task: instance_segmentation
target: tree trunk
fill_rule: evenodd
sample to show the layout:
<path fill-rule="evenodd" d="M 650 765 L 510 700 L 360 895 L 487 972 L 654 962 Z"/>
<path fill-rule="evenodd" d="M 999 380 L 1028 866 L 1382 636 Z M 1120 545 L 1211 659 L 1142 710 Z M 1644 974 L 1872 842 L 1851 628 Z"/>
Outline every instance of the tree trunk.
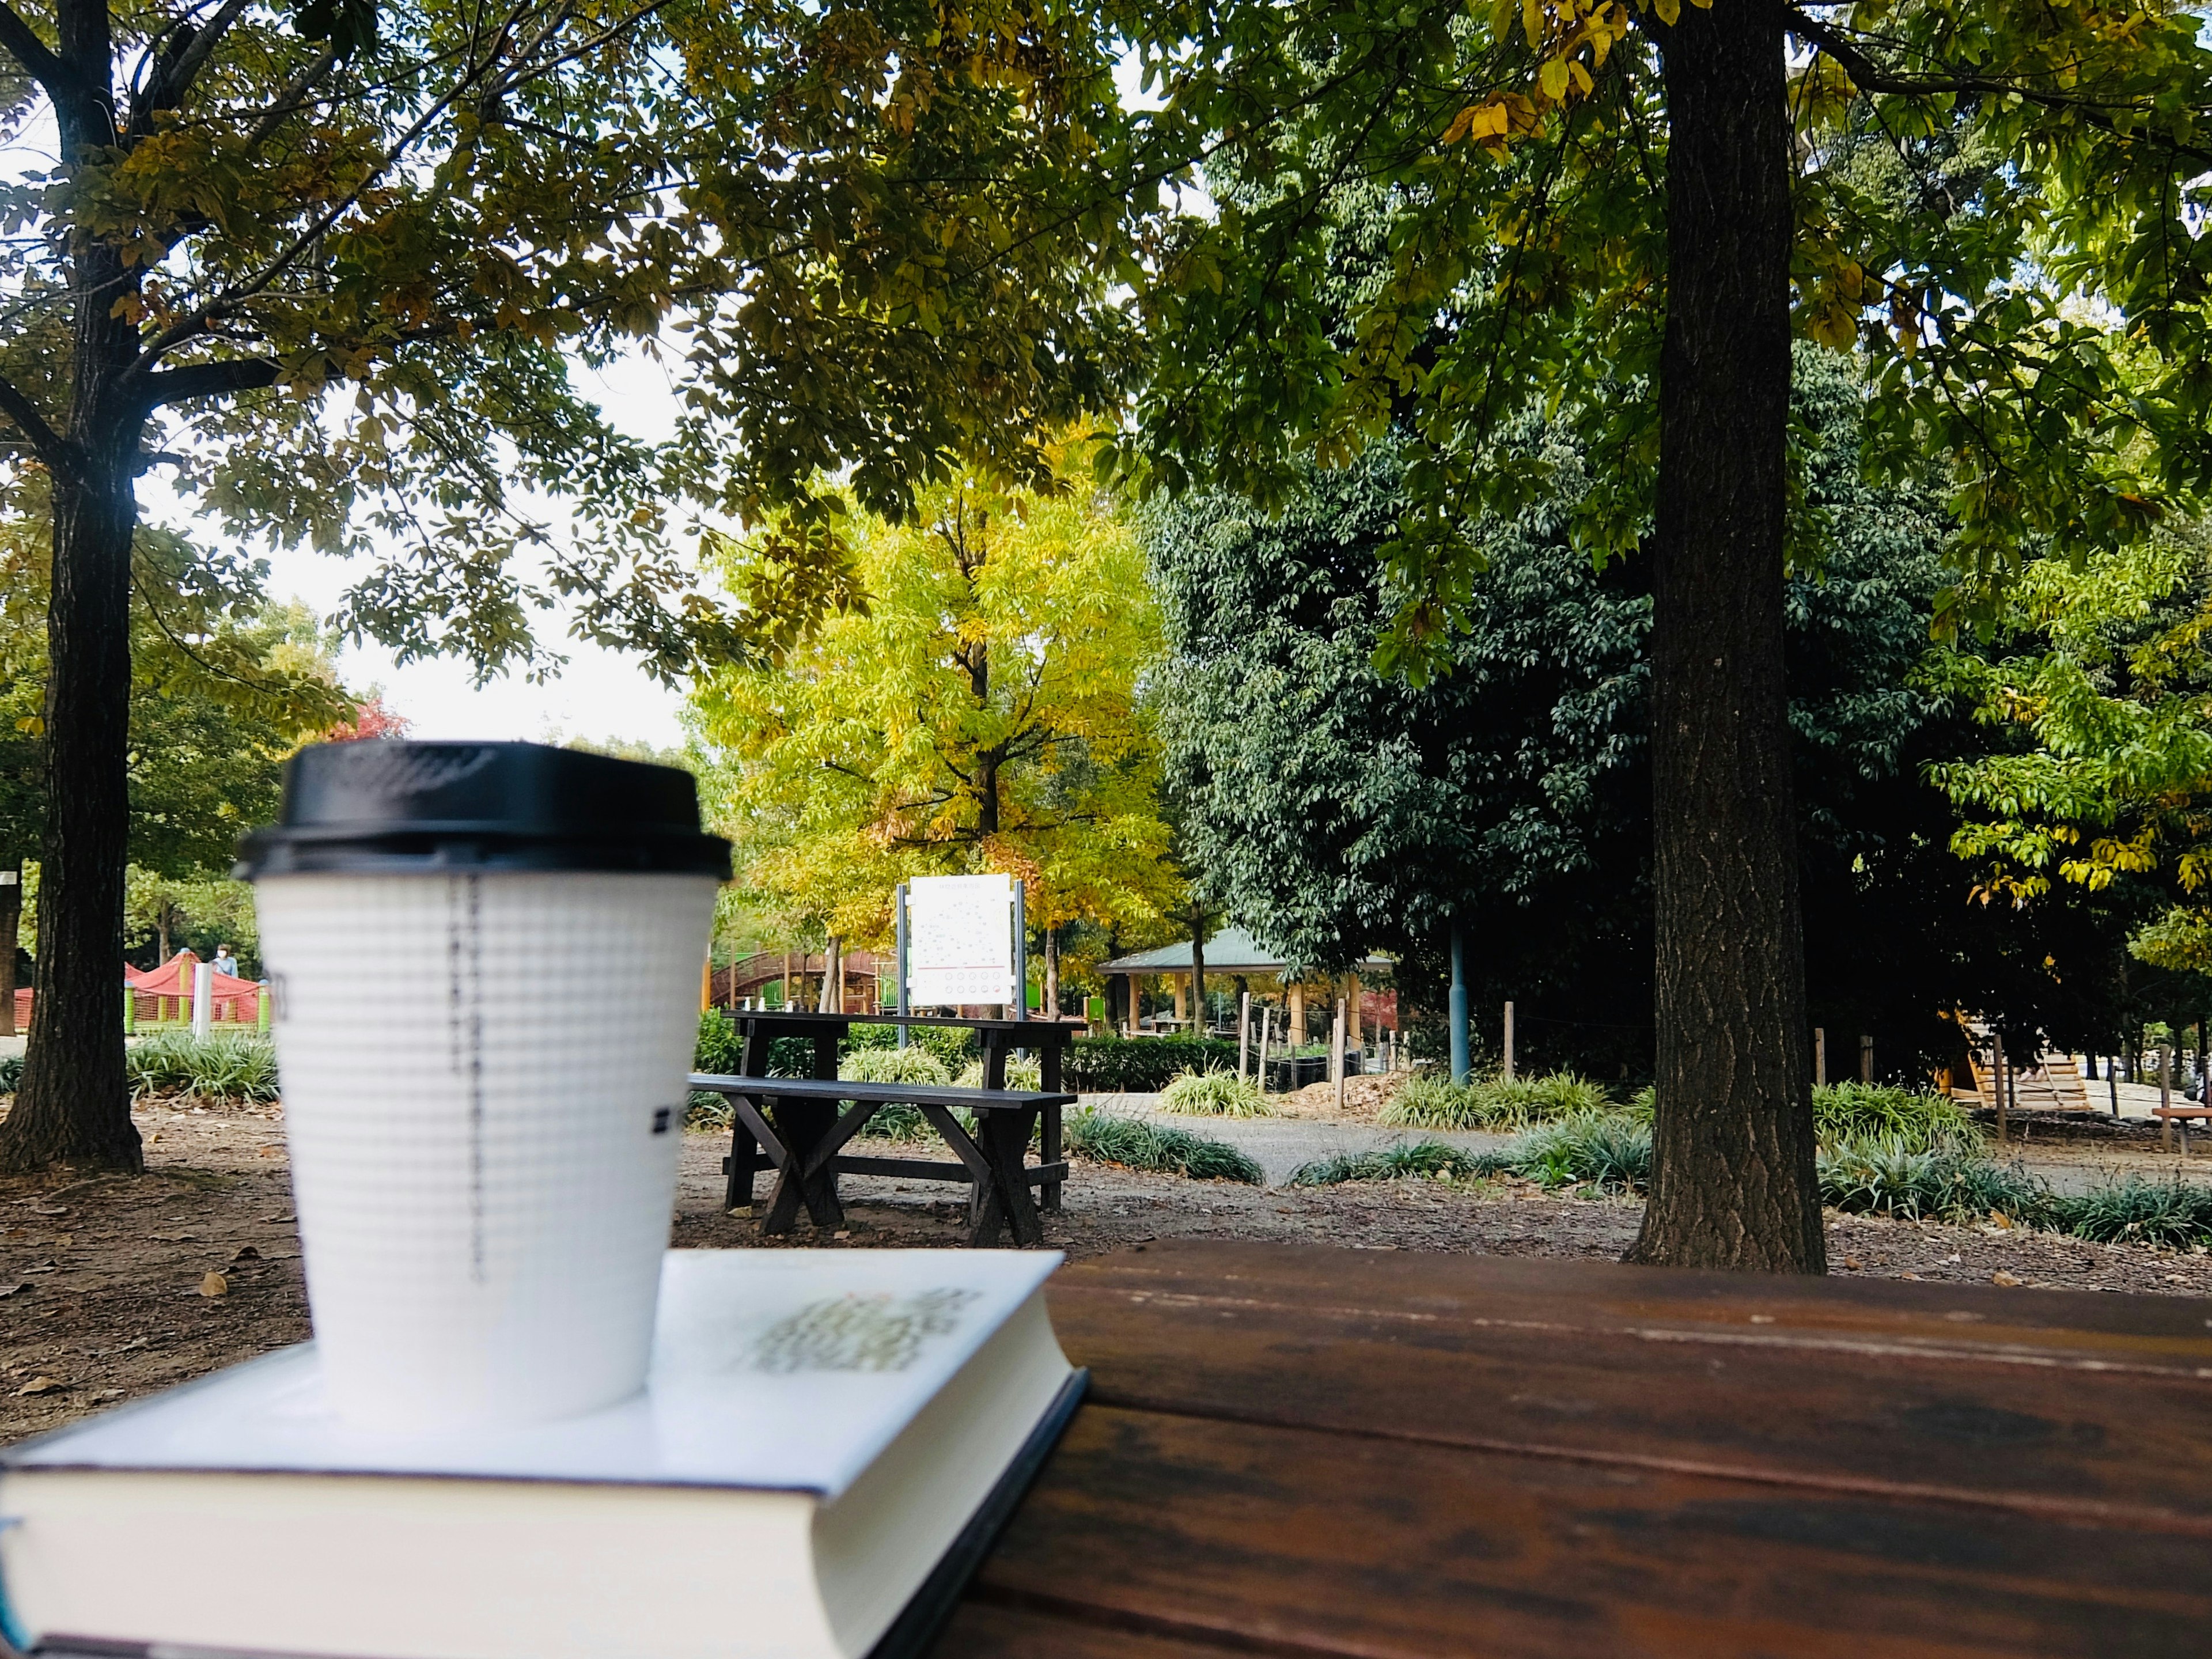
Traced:
<path fill-rule="evenodd" d="M 126 304 L 143 283 L 143 267 L 80 228 L 64 250 L 73 304 L 69 417 L 52 465 L 53 521 L 44 765 L 46 796 L 38 937 L 40 972 L 22 1075 L 13 1108 L 0 1128 L 0 1172 L 24 1172 L 58 1163 L 137 1170 L 143 1166 L 139 1135 L 131 1120 L 122 1032 L 123 895 L 127 844 L 127 717 L 131 672 L 129 634 L 130 567 L 137 511 L 131 477 L 148 410 L 129 388 L 139 339 Z M 83 0 L 58 7 L 58 55 L 78 89 L 54 101 L 61 155 L 70 161 L 115 142 L 111 99 L 112 43 L 107 5 Z"/>
<path fill-rule="evenodd" d="M 1045 1000 L 1052 1018 L 1058 1019 L 1061 1012 L 1060 994 L 1057 932 L 1055 928 L 1048 927 L 1044 932 L 1045 965 Z"/>
<path fill-rule="evenodd" d="M 1668 106 L 1668 288 L 1660 383 L 1661 455 L 1653 542 L 1653 712 L 1657 1060 L 1652 1191 L 1632 1260 L 1718 1269 L 1822 1273 L 1826 1256 L 1816 1182 L 1784 654 L 1784 540 L 1790 352 L 1787 284 L 1792 223 L 1781 13 L 1741 0 L 1720 0 L 1709 9 L 1689 8 L 1661 35 Z"/>
<path fill-rule="evenodd" d="M 84 481 L 56 480 L 44 771 L 46 802 L 38 928 L 40 973 L 23 1071 L 13 1108 L 0 1130 L 0 1172 L 24 1172 L 58 1163 L 137 1170 L 143 1165 L 139 1135 L 131 1119 L 122 1029 L 123 884 L 127 837 L 126 738 L 129 691 L 129 567 L 135 512 L 126 467 L 112 453 L 89 456 Z"/>

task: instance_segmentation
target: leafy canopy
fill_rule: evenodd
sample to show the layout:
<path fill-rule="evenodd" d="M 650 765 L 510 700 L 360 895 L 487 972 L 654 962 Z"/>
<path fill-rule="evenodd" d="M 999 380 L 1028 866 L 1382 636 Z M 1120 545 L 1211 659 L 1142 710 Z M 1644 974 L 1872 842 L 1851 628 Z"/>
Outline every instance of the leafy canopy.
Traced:
<path fill-rule="evenodd" d="M 994 871 L 1024 878 L 1031 925 L 1151 921 L 1176 897 L 1158 798 L 1158 751 L 1142 676 L 1158 654 L 1158 626 L 1136 543 L 1102 495 L 1086 490 L 1006 490 L 971 472 L 921 495 L 917 521 L 903 527 L 862 516 L 854 525 L 855 597 L 771 664 L 731 666 L 706 678 L 692 696 L 709 793 L 744 861 L 742 878 L 771 909 L 795 923 L 812 917 L 844 939 L 875 942 L 887 937 L 895 885 L 909 876 Z M 741 586 L 764 555 L 733 542 L 723 544 L 735 585 Z M 1081 442 L 1059 451 L 1064 471 L 1086 459 Z"/>
<path fill-rule="evenodd" d="M 1657 461 L 1656 380 L 1666 295 L 1667 110 L 1658 52 L 1678 6 L 1573 0 L 1387 9 L 1332 0 L 1230 0 L 1118 10 L 1165 106 L 1151 129 L 1164 150 L 1204 155 L 1219 211 L 1170 225 L 1144 303 L 1162 352 L 1121 465 L 1166 490 L 1216 481 L 1272 507 L 1295 485 L 1301 455 L 1333 467 L 1389 432 L 1400 448 L 1407 502 L 1383 551 L 1395 595 L 1381 660 L 1424 672 L 1468 619 L 1469 576 L 1495 550 L 1479 532 L 1559 492 L 1542 465 L 1501 465 L 1498 447 L 1531 406 L 1571 424 L 1587 487 L 1572 491 L 1567 528 L 1575 547 L 1601 560 L 1635 548 L 1645 533 Z M 1864 354 L 1874 392 L 1864 458 L 1902 477 L 1939 461 L 1960 565 L 1984 577 L 2017 562 L 2024 537 L 2053 538 L 2069 553 L 2123 544 L 2212 481 L 2212 380 L 2206 349 L 2212 240 L 2195 234 L 2212 170 L 2212 58 L 2192 8 L 2137 0 L 2051 7 L 2006 0 L 1869 0 L 1846 7 L 1784 8 L 1796 143 L 1793 305 L 1802 335 Z M 1990 587 L 1977 580 L 1946 595 L 1938 620 L 1988 614 Z"/>
<path fill-rule="evenodd" d="M 695 588 L 678 549 L 697 520 L 779 517 L 780 600 L 803 610 L 830 602 L 841 579 L 835 501 L 811 481 L 836 474 L 863 507 L 896 516 L 964 455 L 994 477 L 1041 478 L 1037 425 L 1108 402 L 1130 368 L 1126 325 L 1101 295 L 1123 269 L 1112 209 L 1088 210 L 1081 186 L 1116 121 L 1106 45 L 1088 14 L 1040 0 L 991 0 L 970 9 L 767 0 L 520 0 L 490 12 L 449 0 L 321 0 L 293 8 L 112 6 L 104 0 L 38 0 L 0 16 L 0 44 L 22 71 L 1 77 L 0 406 L 18 439 L 0 473 L 0 512 L 35 516 L 42 474 L 92 465 L 100 431 L 132 440 L 134 411 L 163 411 L 143 454 L 233 538 L 304 542 L 371 559 L 334 621 L 400 653 L 463 652 L 483 666 L 550 664 L 531 617 L 566 595 L 586 635 L 642 649 L 653 672 L 673 677 L 698 655 L 747 650 L 773 619 L 730 613 Z M 571 371 L 632 349 L 667 361 L 686 413 L 672 441 L 651 446 L 619 434 L 579 390 Z M 125 325 L 119 353 L 77 362 L 78 306 Z M 96 421 L 72 427 L 70 386 L 100 386 Z M 84 42 L 112 37 L 109 61 L 87 80 Z M 47 164 L 53 119 L 70 153 Z"/>

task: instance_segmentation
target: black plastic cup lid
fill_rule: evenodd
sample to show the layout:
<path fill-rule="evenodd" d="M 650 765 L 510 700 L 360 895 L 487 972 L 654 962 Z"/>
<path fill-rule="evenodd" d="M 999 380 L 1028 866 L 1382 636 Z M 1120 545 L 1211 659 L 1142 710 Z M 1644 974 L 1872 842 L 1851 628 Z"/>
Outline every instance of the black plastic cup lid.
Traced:
<path fill-rule="evenodd" d="M 453 869 L 623 872 L 731 876 L 728 842 L 701 830 L 695 781 L 681 769 L 534 744 L 366 740 L 305 747 L 286 764 L 280 823 L 246 834 L 234 875 L 241 879 L 309 872 L 418 872 Z"/>

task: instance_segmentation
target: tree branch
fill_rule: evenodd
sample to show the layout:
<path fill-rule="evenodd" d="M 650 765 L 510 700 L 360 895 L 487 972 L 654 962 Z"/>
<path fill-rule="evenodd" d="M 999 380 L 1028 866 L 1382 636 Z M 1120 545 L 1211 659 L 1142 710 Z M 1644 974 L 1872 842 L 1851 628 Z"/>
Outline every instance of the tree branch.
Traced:
<path fill-rule="evenodd" d="M 11 381 L 0 376 L 0 414 L 4 414 L 22 433 L 41 460 L 55 471 L 74 471 L 76 458 L 76 447 L 55 431 L 33 402 Z"/>
<path fill-rule="evenodd" d="M 147 374 L 140 380 L 140 403 L 148 410 L 202 397 L 224 395 L 273 385 L 278 372 L 276 362 L 267 359 L 233 358 L 190 364 L 180 368 Z"/>
<path fill-rule="evenodd" d="M 1783 8 L 1785 27 L 1832 58 L 1860 91 L 1903 96 L 1923 96 L 1959 94 L 2014 96 L 2044 109 L 2071 111 L 2107 134 L 2124 137 L 2150 137 L 2175 155 L 2212 167 L 2212 150 L 2183 143 L 2167 135 L 2122 134 L 2106 111 L 2113 107 L 2137 108 L 2133 101 L 2115 106 L 2088 98 L 2052 91 L 2001 77 L 1965 73 L 1924 76 L 1901 75 L 1884 69 L 1841 31 L 1789 5 Z"/>
<path fill-rule="evenodd" d="M 3 0 L 0 0 L 0 48 L 3 48 L 57 102 L 81 94 L 83 88 L 79 80 L 53 50 L 46 46 L 28 23 Z"/>
<path fill-rule="evenodd" d="M 159 59 L 155 74 L 133 104 L 127 131 L 137 137 L 151 133 L 155 113 L 177 107 L 226 33 L 252 0 L 226 0 L 216 15 L 205 26 L 187 34 L 181 50 L 173 57 L 166 53 Z"/>

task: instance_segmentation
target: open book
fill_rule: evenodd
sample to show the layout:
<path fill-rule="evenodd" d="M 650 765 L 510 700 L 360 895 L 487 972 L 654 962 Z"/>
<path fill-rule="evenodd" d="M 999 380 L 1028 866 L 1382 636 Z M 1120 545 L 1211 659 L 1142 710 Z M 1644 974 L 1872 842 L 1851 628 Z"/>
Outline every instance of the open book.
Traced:
<path fill-rule="evenodd" d="M 1060 1256 L 1029 1252 L 680 1250 L 665 1257 L 651 1380 L 644 1395 L 587 1417 L 489 1433 L 400 1437 L 347 1431 L 323 1408 L 313 1344 L 270 1354 L 0 1455 L 0 1603 L 7 1638 L 18 1648 L 176 1650 L 411 1659 L 894 1659 L 924 1644 L 1072 1413 L 1082 1387 L 1052 1334 L 1042 1291 Z"/>

